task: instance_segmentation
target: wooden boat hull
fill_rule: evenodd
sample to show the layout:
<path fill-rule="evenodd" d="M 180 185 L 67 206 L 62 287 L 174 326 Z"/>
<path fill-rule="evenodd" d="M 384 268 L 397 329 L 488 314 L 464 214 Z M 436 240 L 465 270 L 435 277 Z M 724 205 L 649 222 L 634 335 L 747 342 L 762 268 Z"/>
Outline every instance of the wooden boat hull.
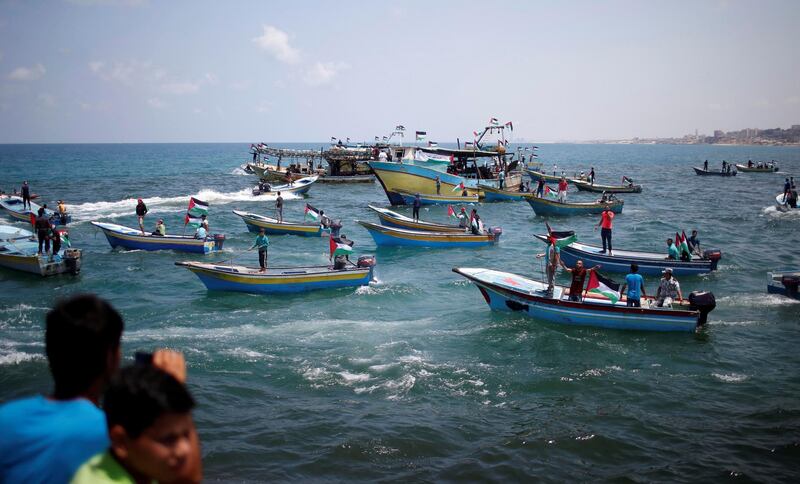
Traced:
<path fill-rule="evenodd" d="M 718 176 L 725 177 L 736 176 L 736 171 L 727 172 L 717 171 L 707 171 L 697 167 L 693 167 L 696 174 L 702 176 Z"/>
<path fill-rule="evenodd" d="M 142 235 L 138 230 L 118 225 L 92 221 L 92 224 L 102 230 L 112 248 L 119 247 L 130 250 L 143 250 L 148 251 L 171 250 L 183 252 L 206 254 L 221 249 L 221 242 L 212 238 L 198 239 L 188 236 L 169 235 L 164 236 Z"/>
<path fill-rule="evenodd" d="M 367 206 L 376 213 L 382 224 L 386 226 L 409 230 L 435 232 L 459 233 L 463 234 L 467 230 L 457 225 L 444 224 L 422 221 L 415 222 L 413 219 L 389 210 L 371 206 Z"/>
<path fill-rule="evenodd" d="M 536 214 L 540 216 L 568 216 L 592 214 L 601 214 L 607 206 L 611 208 L 612 212 L 618 214 L 622 212 L 624 200 L 617 200 L 605 203 L 593 202 L 563 203 L 547 198 L 542 198 L 530 197 L 526 199 Z"/>
<path fill-rule="evenodd" d="M 548 175 L 542 172 L 526 169 L 525 172 L 531 179 L 532 181 L 536 182 L 540 179 L 544 179 L 548 183 L 557 183 L 561 180 L 561 176 Z M 574 181 L 568 178 L 567 179 L 568 182 L 572 182 Z"/>
<path fill-rule="evenodd" d="M 444 248 L 467 247 L 479 247 L 492 245 L 499 240 L 500 234 L 491 233 L 484 235 L 476 235 L 464 233 L 443 233 L 405 230 L 361 221 L 356 222 L 366 228 L 378 246 L 398 246 Z"/>
<path fill-rule="evenodd" d="M 233 213 L 242 218 L 249 231 L 255 233 L 259 232 L 261 228 L 265 229 L 265 233 L 272 235 L 294 235 L 310 237 L 319 237 L 324 235 L 328 235 L 329 231 L 322 229 L 319 223 L 312 224 L 289 222 L 279 222 L 275 218 L 244 212 L 234 210 Z"/>
<path fill-rule="evenodd" d="M 6 215 L 14 219 L 28 223 L 30 223 L 31 218 L 31 214 L 36 215 L 41 207 L 35 203 L 31 203 L 31 208 L 22 210 L 22 198 L 15 196 L 4 196 L 0 198 L 0 207 Z M 51 222 L 54 225 L 60 225 L 61 223 L 60 217 L 57 216 L 53 217 L 54 213 L 52 210 L 47 209 L 45 213 L 48 217 L 52 217 Z M 71 223 L 72 219 L 71 215 L 67 215 L 67 223 Z"/>
<path fill-rule="evenodd" d="M 375 179 L 374 175 L 369 174 L 369 175 L 336 176 L 325 175 L 320 177 L 317 183 L 329 183 L 333 184 L 348 183 L 374 183 Z"/>
<path fill-rule="evenodd" d="M 641 193 L 642 189 L 641 185 L 624 186 L 626 185 L 618 186 L 594 184 L 588 182 L 577 180 L 570 181 L 577 187 L 579 191 L 584 191 L 602 193 L 602 192 L 609 193 Z"/>
<path fill-rule="evenodd" d="M 440 176 L 440 193 L 454 193 L 452 189 L 463 183 L 469 195 L 476 196 L 480 193 L 476 181 L 427 167 L 404 163 L 371 161 L 368 164 L 381 184 L 389 200 L 392 205 L 403 205 L 407 203 L 405 197 L 399 192 L 414 193 L 436 193 L 436 186 L 435 177 Z"/>
<path fill-rule="evenodd" d="M 0 267 L 26 272 L 38 275 L 43 277 L 69 273 L 74 274 L 79 274 L 81 265 L 80 258 L 80 252 L 75 249 L 71 249 L 72 253 L 77 253 L 77 258 L 76 263 L 70 264 L 66 258 L 62 256 L 56 257 L 53 261 L 49 261 L 48 256 L 13 254 L 5 254 L 0 251 Z"/>
<path fill-rule="evenodd" d="M 263 294 L 298 293 L 316 290 L 368 285 L 373 277 L 373 267 L 338 270 L 316 267 L 272 268 L 265 273 L 261 273 L 255 268 L 194 262 L 175 262 L 176 265 L 185 267 L 196 275 L 210 291 L 226 291 Z"/>
<path fill-rule="evenodd" d="M 522 201 L 531 196 L 532 194 L 525 192 L 502 190 L 484 185 L 479 185 L 479 187 L 482 191 L 483 195 L 483 201 L 488 202 Z"/>
<path fill-rule="evenodd" d="M 431 194 L 424 194 L 420 193 L 420 200 L 422 205 L 460 204 L 474 204 L 479 202 L 479 198 L 478 194 L 465 196 L 459 195 L 449 195 L 445 194 L 441 195 Z M 406 205 L 412 205 L 417 194 L 399 190 L 398 193 L 403 199 Z"/>
<path fill-rule="evenodd" d="M 664 254 L 614 250 L 612 256 L 601 254 L 603 248 L 576 242 L 560 248 L 561 259 L 569 266 L 574 266 L 578 260 L 583 260 L 585 266 L 590 267 L 598 264 L 602 266 L 603 272 L 612 272 L 626 274 L 630 272 L 630 265 L 635 262 L 639 267 L 638 272 L 643 275 L 660 276 L 665 268 L 672 268 L 674 276 L 691 276 L 709 273 L 717 269 L 719 259 L 715 260 L 695 258 L 691 261 L 685 261 L 670 259 L 666 259 Z M 534 235 L 541 241 L 547 243 L 547 237 L 543 235 Z"/>
<path fill-rule="evenodd" d="M 287 184 L 272 186 L 270 187 L 270 191 L 266 192 L 262 192 L 258 191 L 258 185 L 254 188 L 253 193 L 255 196 L 262 195 L 268 195 L 266 194 L 277 196 L 277 193 L 286 194 L 304 195 L 308 193 L 314 183 L 318 181 L 319 177 L 315 176 L 311 176 L 295 180 L 293 184 Z"/>
<path fill-rule="evenodd" d="M 749 167 L 746 165 L 739 164 L 735 164 L 738 171 L 752 173 L 773 173 L 779 171 L 779 167 L 775 166 L 764 168 Z"/>
<path fill-rule="evenodd" d="M 550 297 L 546 292 L 546 284 L 513 274 L 478 268 L 454 268 L 453 271 L 468 279 L 477 286 L 490 308 L 494 310 L 520 312 L 534 318 L 562 325 L 599 327 L 613 329 L 666 332 L 694 332 L 700 320 L 700 312 L 682 308 L 678 309 L 652 308 L 646 307 L 647 300 L 643 298 L 641 308 L 628 307 L 622 300 L 613 305 L 610 300 L 600 297 L 587 297 L 581 302 L 569 301 L 561 297 L 568 288 L 557 286 Z"/>

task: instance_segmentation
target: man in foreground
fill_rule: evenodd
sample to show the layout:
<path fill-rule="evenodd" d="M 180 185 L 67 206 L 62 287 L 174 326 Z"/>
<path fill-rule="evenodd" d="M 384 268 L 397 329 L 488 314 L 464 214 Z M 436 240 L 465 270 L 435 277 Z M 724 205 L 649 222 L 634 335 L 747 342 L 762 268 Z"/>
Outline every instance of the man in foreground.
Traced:
<path fill-rule="evenodd" d="M 656 296 L 657 307 L 671 307 L 674 300 L 682 301 L 683 300 L 679 282 L 673 277 L 672 268 L 666 268 L 663 272 L 664 275 L 660 281 Z"/>

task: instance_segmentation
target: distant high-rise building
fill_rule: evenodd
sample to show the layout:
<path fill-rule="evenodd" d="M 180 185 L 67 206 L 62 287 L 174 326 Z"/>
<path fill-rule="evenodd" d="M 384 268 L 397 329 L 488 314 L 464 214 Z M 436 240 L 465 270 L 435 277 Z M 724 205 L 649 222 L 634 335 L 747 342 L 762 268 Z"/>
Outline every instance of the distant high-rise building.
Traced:
<path fill-rule="evenodd" d="M 725 133 L 723 131 L 719 130 L 714 130 L 713 137 L 716 138 L 721 138 L 723 137 Z"/>

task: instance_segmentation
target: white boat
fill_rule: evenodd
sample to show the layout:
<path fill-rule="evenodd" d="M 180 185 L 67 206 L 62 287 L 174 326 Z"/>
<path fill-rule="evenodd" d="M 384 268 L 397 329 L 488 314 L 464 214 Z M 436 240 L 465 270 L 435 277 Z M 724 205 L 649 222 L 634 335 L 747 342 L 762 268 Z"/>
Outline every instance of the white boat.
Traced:
<path fill-rule="evenodd" d="M 81 250 L 68 248 L 63 251 L 63 255 L 56 255 L 51 258 L 47 255 L 38 255 L 38 242 L 30 231 L 11 226 L 0 226 L 0 267 L 37 274 L 41 276 L 48 276 L 65 273 L 79 274 L 81 266 Z"/>

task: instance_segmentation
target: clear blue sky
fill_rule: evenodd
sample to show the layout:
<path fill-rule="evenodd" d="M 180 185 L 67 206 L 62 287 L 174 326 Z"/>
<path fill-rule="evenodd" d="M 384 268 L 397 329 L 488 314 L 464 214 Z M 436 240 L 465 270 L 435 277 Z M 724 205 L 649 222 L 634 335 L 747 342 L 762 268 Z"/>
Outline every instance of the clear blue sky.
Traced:
<path fill-rule="evenodd" d="M 116 0 L 26 1 L 0 1 L 0 142 L 322 141 L 334 136 L 363 140 L 388 133 L 396 124 L 428 132 L 428 139 L 447 143 L 467 136 L 493 116 L 515 124 L 514 136 L 539 141 L 684 135 L 689 132 L 800 125 L 800 1 L 520 1 L 490 2 L 430 1 L 230 2 Z"/>

